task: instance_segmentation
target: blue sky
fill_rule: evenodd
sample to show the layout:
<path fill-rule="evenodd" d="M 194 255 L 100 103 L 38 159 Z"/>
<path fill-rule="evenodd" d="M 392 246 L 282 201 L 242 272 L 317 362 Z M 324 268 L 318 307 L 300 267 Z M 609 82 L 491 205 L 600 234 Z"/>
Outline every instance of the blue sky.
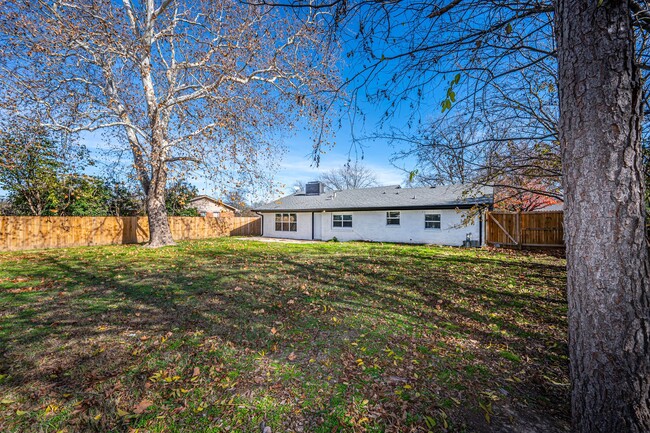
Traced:
<path fill-rule="evenodd" d="M 313 162 L 311 158 L 311 137 L 305 133 L 286 138 L 283 144 L 287 150 L 283 157 L 276 175 L 275 180 L 286 185 L 285 192 L 293 192 L 293 183 L 299 180 L 305 182 L 317 179 L 320 174 L 327 171 L 343 167 L 349 160 L 353 161 L 357 160 L 375 173 L 379 182 L 384 185 L 395 184 L 402 184 L 406 176 L 405 172 L 399 168 L 411 170 L 415 167 L 413 161 L 397 161 L 394 166 L 390 161 L 391 157 L 396 150 L 395 146 L 386 140 L 363 140 L 362 143 L 353 144 L 353 138 L 350 124 L 346 122 L 331 138 L 334 145 L 325 148 L 318 167 Z M 355 137 L 375 131 L 379 127 L 373 123 L 365 127 L 366 132 L 358 130 L 359 126 L 355 132 Z"/>
<path fill-rule="evenodd" d="M 338 138 L 339 144 L 326 154 L 322 156 L 320 166 L 316 167 L 310 160 L 309 149 L 309 143 L 304 144 L 301 140 L 287 140 L 293 142 L 288 144 L 288 151 L 280 165 L 276 180 L 290 186 L 297 180 L 306 181 L 315 180 L 322 172 L 341 167 L 347 163 L 349 145 Z M 378 181 L 382 184 L 402 184 L 405 177 L 404 172 L 393 166 L 388 162 L 393 150 L 386 142 L 377 142 L 372 144 L 370 148 L 366 149 L 365 156 L 360 162 L 376 173 Z M 356 156 L 352 155 L 353 162 Z"/>

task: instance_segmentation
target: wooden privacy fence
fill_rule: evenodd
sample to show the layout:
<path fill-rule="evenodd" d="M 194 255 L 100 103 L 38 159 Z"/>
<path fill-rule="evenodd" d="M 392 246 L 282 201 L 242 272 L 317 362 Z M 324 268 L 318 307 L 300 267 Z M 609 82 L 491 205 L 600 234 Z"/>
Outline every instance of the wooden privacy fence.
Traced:
<path fill-rule="evenodd" d="M 0 251 L 81 246 L 140 243 L 148 241 L 150 236 L 147 217 L 11 217 L 0 217 Z M 212 238 L 224 236 L 232 236 L 261 235 L 261 217 L 232 217 L 168 217 L 173 239 L 178 240 Z"/>
<path fill-rule="evenodd" d="M 486 240 L 488 244 L 494 246 L 525 247 L 564 247 L 563 211 L 517 212 L 495 212 L 487 212 L 486 221 Z"/>

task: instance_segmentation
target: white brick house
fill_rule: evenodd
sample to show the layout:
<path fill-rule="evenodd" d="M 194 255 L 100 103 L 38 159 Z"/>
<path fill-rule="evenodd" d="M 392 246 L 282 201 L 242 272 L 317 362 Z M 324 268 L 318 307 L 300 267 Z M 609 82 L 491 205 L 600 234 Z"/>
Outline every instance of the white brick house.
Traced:
<path fill-rule="evenodd" d="M 299 192 L 266 204 L 254 210 L 263 217 L 263 236 L 280 238 L 326 240 L 337 239 L 341 241 L 357 240 L 450 245 L 462 245 L 468 236 L 482 244 L 484 239 L 484 225 L 483 212 L 493 204 L 492 188 L 484 188 L 472 194 L 465 185 L 460 185 L 416 188 L 404 188 L 392 186 L 324 192 L 321 184 L 311 183 L 307 185 L 307 192 Z"/>

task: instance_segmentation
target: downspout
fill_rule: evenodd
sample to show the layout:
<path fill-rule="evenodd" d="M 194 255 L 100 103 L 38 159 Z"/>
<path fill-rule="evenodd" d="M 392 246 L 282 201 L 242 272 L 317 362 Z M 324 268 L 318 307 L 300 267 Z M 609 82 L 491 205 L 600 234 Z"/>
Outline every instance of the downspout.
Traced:
<path fill-rule="evenodd" d="M 487 218 L 487 213 L 490 212 L 494 211 L 494 204 L 492 201 L 487 207 L 486 212 L 485 210 L 486 216 L 486 223 L 485 230 L 486 230 L 485 237 L 487 241 L 487 224 L 489 221 Z M 487 242 L 486 243 L 487 245 Z"/>
<path fill-rule="evenodd" d="M 483 214 L 484 210 L 482 208 L 481 211 L 479 213 L 479 247 L 482 247 L 483 245 Z"/>

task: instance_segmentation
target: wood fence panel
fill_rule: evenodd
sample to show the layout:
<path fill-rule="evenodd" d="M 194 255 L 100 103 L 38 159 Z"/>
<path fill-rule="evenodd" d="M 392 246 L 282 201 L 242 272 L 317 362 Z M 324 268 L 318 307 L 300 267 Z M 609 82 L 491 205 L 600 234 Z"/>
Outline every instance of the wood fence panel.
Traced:
<path fill-rule="evenodd" d="M 61 235 L 54 227 L 54 222 L 50 217 L 45 217 L 41 219 L 40 236 L 43 238 L 44 242 L 43 248 L 58 248 L 61 244 Z M 2 230 L 0 230 L 0 236 L 3 234 Z"/>
<path fill-rule="evenodd" d="M 116 244 L 142 243 L 149 241 L 149 230 L 147 217 L 12 217 L 0 216 L 0 251 L 11 251 L 16 250 Z M 170 217 L 169 222 L 172 235 L 175 240 L 201 239 L 228 236 L 240 236 L 261 235 L 261 218 L 249 217 L 236 217 L 228 215 L 220 218 L 206 217 Z"/>
<path fill-rule="evenodd" d="M 38 248 L 50 248 L 56 245 L 58 238 L 55 236 L 50 236 L 50 233 L 52 233 L 52 223 L 50 219 L 43 219 L 43 218 L 38 221 L 38 230 L 37 235 L 38 241 L 37 245 L 39 245 Z"/>
<path fill-rule="evenodd" d="M 79 217 L 72 217 L 70 222 L 72 233 L 72 237 L 71 246 L 77 246 L 81 245 L 82 233 L 84 229 L 83 224 L 83 220 L 80 220 Z"/>
<path fill-rule="evenodd" d="M 48 219 L 43 219 L 43 218 L 38 221 L 38 231 L 36 235 L 38 240 L 38 248 L 49 248 L 56 245 L 57 238 L 54 236 L 49 236 L 51 224 L 51 221 Z M 2 231 L 0 228 L 0 234 Z"/>
<path fill-rule="evenodd" d="M 10 230 L 10 234 L 12 238 L 11 243 L 11 247 L 19 246 L 19 245 L 23 244 L 24 227 L 23 223 L 24 219 L 20 218 L 13 221 L 9 228 Z"/>
<path fill-rule="evenodd" d="M 33 243 L 35 240 L 35 236 L 32 229 L 34 221 L 33 219 L 21 219 L 22 234 L 20 242 Z"/>
<path fill-rule="evenodd" d="M 10 238 L 9 240 L 10 226 L 9 228 L 10 221 L 9 217 L 0 217 L 0 247 L 4 250 L 9 250 L 10 246 Z"/>
<path fill-rule="evenodd" d="M 143 243 L 149 241 L 149 228 L 148 219 L 145 217 L 135 217 L 134 225 L 135 223 L 135 236 L 134 243 Z"/>
<path fill-rule="evenodd" d="M 486 242 L 491 245 L 500 245 L 514 247 L 564 247 L 563 215 L 562 211 L 542 211 L 538 212 L 487 212 Z"/>
<path fill-rule="evenodd" d="M 234 219 L 234 224 L 230 232 L 230 236 L 260 236 L 262 232 L 261 218 L 257 217 L 238 217 Z"/>

